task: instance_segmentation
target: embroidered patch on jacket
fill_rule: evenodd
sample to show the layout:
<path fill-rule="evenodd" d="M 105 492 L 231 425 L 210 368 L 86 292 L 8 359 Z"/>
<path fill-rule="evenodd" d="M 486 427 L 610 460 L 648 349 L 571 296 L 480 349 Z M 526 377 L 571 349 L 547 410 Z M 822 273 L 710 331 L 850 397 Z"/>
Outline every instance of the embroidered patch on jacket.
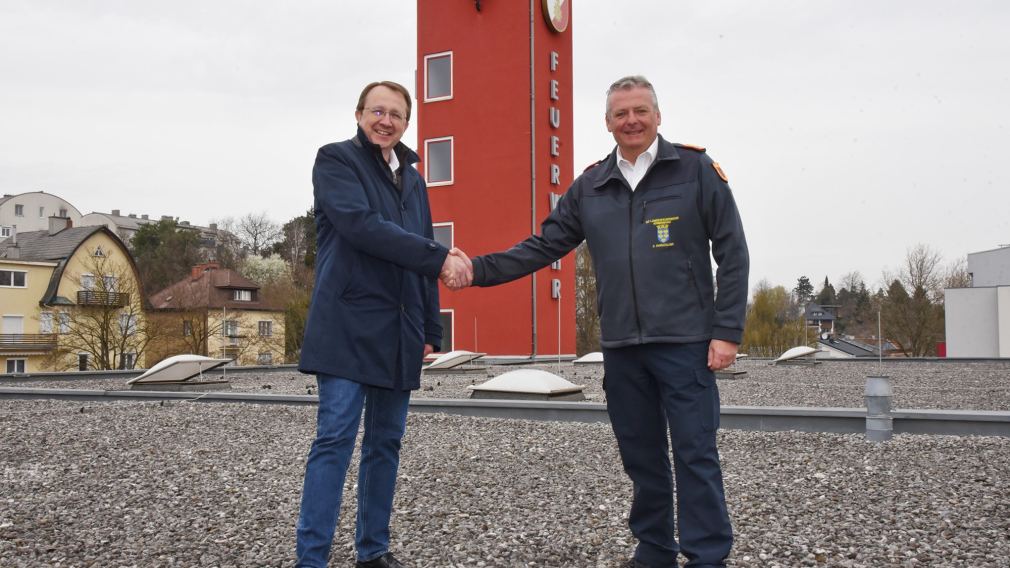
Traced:
<path fill-rule="evenodd" d="M 717 162 L 712 162 L 712 165 L 718 175 L 723 181 L 728 183 L 728 179 L 721 167 Z"/>
<path fill-rule="evenodd" d="M 671 247 L 675 245 L 670 239 L 670 232 L 669 228 L 672 223 L 679 220 L 679 216 L 666 217 L 645 220 L 645 223 L 653 225 L 656 229 L 657 233 L 656 237 L 657 241 L 651 248 L 658 248 Z"/>

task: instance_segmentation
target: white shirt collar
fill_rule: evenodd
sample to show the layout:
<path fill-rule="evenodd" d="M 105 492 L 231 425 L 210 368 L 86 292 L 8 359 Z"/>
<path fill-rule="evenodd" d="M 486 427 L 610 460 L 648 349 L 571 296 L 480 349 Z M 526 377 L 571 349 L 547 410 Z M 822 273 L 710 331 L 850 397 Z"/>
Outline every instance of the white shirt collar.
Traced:
<path fill-rule="evenodd" d="M 617 148 L 617 163 L 619 170 L 628 183 L 631 190 L 634 191 L 641 180 L 644 176 L 655 159 L 658 149 L 658 134 L 649 147 L 638 156 L 634 164 L 623 157 L 620 147 Z"/>
<path fill-rule="evenodd" d="M 399 169 L 400 163 L 397 156 L 395 149 L 390 151 L 390 158 L 388 164 L 391 169 L 394 173 Z"/>
<path fill-rule="evenodd" d="M 650 165 L 654 159 L 658 150 L 658 134 L 647 149 L 640 154 L 636 160 L 635 164 L 632 164 L 629 160 L 625 159 L 619 146 L 617 149 L 618 164 L 624 163 L 632 167 L 638 164 L 638 161 L 645 157 Z"/>

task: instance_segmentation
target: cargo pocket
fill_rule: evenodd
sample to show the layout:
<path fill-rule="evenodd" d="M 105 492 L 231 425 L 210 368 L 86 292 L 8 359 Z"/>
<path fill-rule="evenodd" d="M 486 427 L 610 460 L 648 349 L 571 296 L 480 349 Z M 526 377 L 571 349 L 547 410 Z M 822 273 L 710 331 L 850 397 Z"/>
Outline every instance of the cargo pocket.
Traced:
<path fill-rule="evenodd" d="M 714 372 L 707 368 L 694 370 L 696 384 L 701 387 L 697 395 L 696 404 L 702 430 L 707 433 L 719 429 L 720 417 L 720 409 L 718 389 Z"/>

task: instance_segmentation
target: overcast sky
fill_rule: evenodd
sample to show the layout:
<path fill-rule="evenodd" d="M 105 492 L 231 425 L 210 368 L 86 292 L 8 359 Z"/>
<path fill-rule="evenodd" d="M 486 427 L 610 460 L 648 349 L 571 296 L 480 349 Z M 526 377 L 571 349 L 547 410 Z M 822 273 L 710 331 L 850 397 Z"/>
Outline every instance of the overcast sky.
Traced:
<path fill-rule="evenodd" d="M 664 120 L 660 132 L 669 140 L 704 145 L 728 175 L 743 216 L 752 253 L 752 285 L 762 279 L 791 288 L 801 274 L 817 283 L 857 269 L 875 286 L 883 269 L 896 267 L 912 244 L 927 243 L 949 260 L 1010 242 L 1010 168 L 1005 161 L 1010 145 L 1010 3 L 1001 1 L 712 1 L 625 0 L 621 2 L 573 0 L 575 171 L 607 154 L 614 144 L 603 123 L 604 90 L 616 77 L 639 72 L 655 83 Z M 416 3 L 408 0 L 336 1 L 176 0 L 172 2 L 0 0 L 0 194 L 42 190 L 64 197 L 82 210 L 175 216 L 199 225 L 221 217 L 264 211 L 281 223 L 311 206 L 310 171 L 316 147 L 354 134 L 353 107 L 362 85 L 382 77 L 413 85 L 416 44 Z M 466 0 L 428 0 L 460 9 L 473 9 Z M 403 140 L 414 147 L 413 130 Z"/>

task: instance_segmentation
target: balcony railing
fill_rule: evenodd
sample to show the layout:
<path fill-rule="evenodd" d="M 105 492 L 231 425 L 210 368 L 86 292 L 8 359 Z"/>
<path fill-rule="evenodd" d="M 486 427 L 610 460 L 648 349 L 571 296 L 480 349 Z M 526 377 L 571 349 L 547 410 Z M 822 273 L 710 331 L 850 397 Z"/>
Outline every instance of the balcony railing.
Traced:
<path fill-rule="evenodd" d="M 81 290 L 77 292 L 77 304 L 84 306 L 102 306 L 123 307 L 129 303 L 129 293 L 124 293 L 88 290 Z"/>
<path fill-rule="evenodd" d="M 0 351 L 42 350 L 51 350 L 57 348 L 58 340 L 56 334 L 0 334 Z"/>

